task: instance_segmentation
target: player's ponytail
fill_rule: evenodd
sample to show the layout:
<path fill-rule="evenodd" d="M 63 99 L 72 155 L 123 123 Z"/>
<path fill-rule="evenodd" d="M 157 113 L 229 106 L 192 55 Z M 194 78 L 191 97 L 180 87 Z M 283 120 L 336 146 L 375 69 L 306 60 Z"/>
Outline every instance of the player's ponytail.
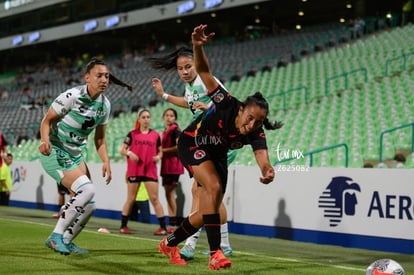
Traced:
<path fill-rule="evenodd" d="M 95 67 L 93 66 L 100 65 L 107 66 L 107 64 L 102 60 L 96 57 L 92 57 L 90 61 L 86 64 L 85 74 L 91 73 L 89 72 Z M 120 86 L 125 87 L 130 91 L 132 91 L 133 87 L 130 85 L 122 81 L 113 75 L 111 73 L 109 76 L 110 83 L 113 83 Z"/>
<path fill-rule="evenodd" d="M 180 56 L 185 56 L 191 59 L 194 59 L 193 51 L 191 48 L 185 47 L 180 47 L 175 51 L 167 55 L 159 57 L 152 57 L 144 59 L 150 64 L 150 65 L 153 69 L 169 71 L 178 69 L 176 64 L 177 60 Z"/>
<path fill-rule="evenodd" d="M 110 82 L 120 86 L 122 87 L 126 87 L 130 92 L 133 90 L 133 87 L 130 85 L 120 80 L 113 75 L 111 73 L 109 77 Z"/>
<path fill-rule="evenodd" d="M 263 109 L 265 109 L 267 114 L 268 114 L 269 110 L 269 106 L 267 101 L 266 100 L 260 92 L 256 92 L 255 94 L 247 97 L 243 104 L 244 107 L 251 105 L 256 105 Z M 279 129 L 284 125 L 281 121 L 276 121 L 272 124 L 268 119 L 266 114 L 266 117 L 263 122 L 263 126 L 268 130 L 272 130 Z"/>

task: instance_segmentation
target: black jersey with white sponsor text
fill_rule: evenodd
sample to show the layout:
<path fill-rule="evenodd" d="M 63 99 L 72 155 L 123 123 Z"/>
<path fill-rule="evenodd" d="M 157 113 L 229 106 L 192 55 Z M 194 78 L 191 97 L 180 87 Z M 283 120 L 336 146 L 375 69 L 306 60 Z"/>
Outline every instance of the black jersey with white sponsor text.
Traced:
<path fill-rule="evenodd" d="M 192 143 L 190 146 L 201 147 L 220 157 L 226 154 L 229 149 L 239 149 L 247 144 L 251 144 L 253 151 L 267 149 L 266 138 L 262 127 L 247 135 L 241 135 L 235 127 L 235 119 L 242 104 L 240 101 L 230 95 L 220 84 L 216 89 L 207 94 L 212 99 L 213 104 L 210 108 L 195 119 L 183 132 L 186 140 Z"/>

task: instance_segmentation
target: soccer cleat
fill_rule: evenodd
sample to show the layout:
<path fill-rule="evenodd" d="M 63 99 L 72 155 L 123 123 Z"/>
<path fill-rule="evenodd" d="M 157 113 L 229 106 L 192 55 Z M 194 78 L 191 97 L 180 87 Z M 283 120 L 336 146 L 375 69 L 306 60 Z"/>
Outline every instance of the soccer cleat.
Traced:
<path fill-rule="evenodd" d="M 232 247 L 230 246 L 226 247 L 222 247 L 221 249 L 222 251 L 224 256 L 229 257 L 227 256 L 232 256 Z M 201 251 L 198 253 L 205 255 L 209 255 L 210 253 L 210 251 Z"/>
<path fill-rule="evenodd" d="M 223 253 L 223 255 L 227 257 L 232 256 L 232 247 L 230 246 L 226 246 L 228 247 L 222 247 L 221 249 Z"/>
<path fill-rule="evenodd" d="M 191 260 L 194 259 L 195 255 L 195 250 L 189 245 L 185 245 L 185 246 L 181 248 L 180 252 L 179 252 L 182 257 L 187 260 Z"/>
<path fill-rule="evenodd" d="M 87 250 L 80 248 L 75 244 L 73 243 L 68 244 L 67 246 L 71 252 L 79 254 L 88 254 L 91 253 Z"/>
<path fill-rule="evenodd" d="M 162 228 L 158 228 L 160 229 L 156 229 L 158 230 L 154 232 L 154 235 L 167 235 L 168 234 L 166 230 Z"/>
<path fill-rule="evenodd" d="M 209 263 L 209 269 L 212 270 L 218 270 L 221 268 L 230 268 L 232 264 L 232 262 L 226 258 L 221 250 L 217 250 L 217 251 L 214 255 L 210 256 Z"/>
<path fill-rule="evenodd" d="M 58 219 L 59 219 L 61 215 L 60 216 L 60 212 L 59 212 L 55 214 L 51 217 Z"/>
<path fill-rule="evenodd" d="M 187 265 L 187 263 L 181 257 L 179 252 L 179 248 L 175 246 L 176 247 L 171 247 L 167 246 L 167 239 L 165 236 L 162 241 L 160 243 L 158 247 L 160 252 L 162 252 L 162 254 L 167 256 L 170 258 L 170 262 L 173 264 L 178 265 Z"/>
<path fill-rule="evenodd" d="M 65 243 L 64 245 L 62 234 L 55 233 L 53 232 L 46 241 L 45 244 L 45 246 L 52 249 L 56 252 L 60 252 L 60 253 L 65 255 L 69 255 L 71 251 L 69 249 Z"/>
<path fill-rule="evenodd" d="M 173 226 L 175 227 L 171 227 L 167 228 L 167 233 L 170 234 L 174 232 L 177 228 L 178 227 Z"/>
<path fill-rule="evenodd" d="M 127 227 L 123 227 L 118 231 L 122 234 L 131 234 L 132 233 L 130 229 Z"/>

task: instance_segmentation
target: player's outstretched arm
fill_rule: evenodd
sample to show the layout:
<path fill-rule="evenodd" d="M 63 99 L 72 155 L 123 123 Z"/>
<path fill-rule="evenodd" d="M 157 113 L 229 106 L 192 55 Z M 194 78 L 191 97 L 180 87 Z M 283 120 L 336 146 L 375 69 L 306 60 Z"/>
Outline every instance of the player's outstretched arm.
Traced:
<path fill-rule="evenodd" d="M 172 95 L 165 93 L 161 80 L 157 78 L 153 78 L 152 81 L 152 83 L 153 87 L 159 96 L 168 102 L 169 102 L 177 106 L 184 108 L 189 108 L 188 102 L 185 101 L 183 97 L 180 97 Z"/>
<path fill-rule="evenodd" d="M 260 182 L 264 184 L 267 184 L 273 181 L 275 174 L 274 169 L 270 163 L 268 152 L 267 150 L 259 150 L 254 152 L 256 160 L 259 166 L 262 173 L 262 177 L 260 177 Z"/>
<path fill-rule="evenodd" d="M 194 57 L 194 61 L 196 70 L 201 78 L 206 87 L 209 92 L 216 88 L 218 84 L 211 72 L 210 69 L 207 58 L 205 54 L 204 47 L 203 47 L 216 33 L 211 33 L 207 35 L 205 34 L 205 30 L 207 27 L 207 25 L 200 25 L 195 27 L 192 34 L 192 38 Z"/>

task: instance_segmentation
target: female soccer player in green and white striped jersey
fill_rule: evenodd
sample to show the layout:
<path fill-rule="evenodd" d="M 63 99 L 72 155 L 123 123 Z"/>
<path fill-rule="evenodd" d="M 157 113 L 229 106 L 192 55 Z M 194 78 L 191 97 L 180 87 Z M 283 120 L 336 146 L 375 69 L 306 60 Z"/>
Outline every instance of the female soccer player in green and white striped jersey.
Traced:
<path fill-rule="evenodd" d="M 80 232 L 86 224 L 96 208 L 94 200 L 95 188 L 91 181 L 90 173 L 81 153 L 86 144 L 88 135 L 95 129 L 94 141 L 98 154 L 103 162 L 102 172 L 107 184 L 111 181 L 111 171 L 105 138 L 106 128 L 110 113 L 110 102 L 103 94 L 110 82 L 132 89 L 130 86 L 111 75 L 108 67 L 103 61 L 93 57 L 86 67 L 84 78 L 87 84 L 66 90 L 55 99 L 43 119 L 40 127 L 41 143 L 39 147 L 42 165 L 46 172 L 59 183 L 76 194 L 63 208 L 63 212 L 45 245 L 62 254 L 78 253 L 85 254 L 90 252 L 76 246 L 72 241 Z"/>

